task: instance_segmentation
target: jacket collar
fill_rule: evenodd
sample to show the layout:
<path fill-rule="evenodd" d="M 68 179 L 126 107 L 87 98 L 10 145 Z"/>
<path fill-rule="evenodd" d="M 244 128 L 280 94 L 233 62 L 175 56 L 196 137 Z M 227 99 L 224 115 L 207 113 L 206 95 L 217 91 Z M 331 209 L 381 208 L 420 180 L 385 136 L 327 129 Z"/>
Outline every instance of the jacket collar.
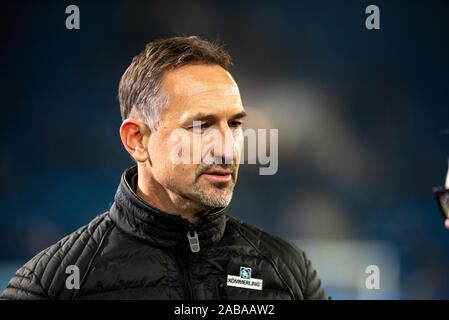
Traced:
<path fill-rule="evenodd" d="M 136 194 L 137 178 L 137 165 L 127 169 L 123 174 L 115 196 L 115 200 L 110 209 L 109 214 L 119 229 L 132 237 L 149 244 L 165 249 L 176 250 L 174 249 L 190 250 L 187 235 L 189 228 L 194 228 L 198 234 L 200 249 L 214 244 L 220 241 L 224 233 L 226 225 L 227 217 L 226 212 L 228 207 L 220 208 L 204 216 L 200 217 L 197 223 L 193 224 L 189 223 L 188 219 L 183 218 L 179 215 L 167 213 L 152 206 L 146 202 Z"/>

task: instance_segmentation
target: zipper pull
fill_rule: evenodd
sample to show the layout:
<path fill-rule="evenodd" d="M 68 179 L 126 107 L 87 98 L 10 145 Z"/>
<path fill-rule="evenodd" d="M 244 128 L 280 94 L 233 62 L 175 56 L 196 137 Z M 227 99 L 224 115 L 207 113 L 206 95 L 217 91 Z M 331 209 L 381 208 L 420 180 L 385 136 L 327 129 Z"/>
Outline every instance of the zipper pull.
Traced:
<path fill-rule="evenodd" d="M 187 232 L 187 237 L 189 242 L 190 248 L 193 253 L 199 252 L 200 250 L 199 239 L 198 234 L 193 224 L 189 224 L 189 229 Z M 192 233 L 193 235 L 189 234 Z"/>

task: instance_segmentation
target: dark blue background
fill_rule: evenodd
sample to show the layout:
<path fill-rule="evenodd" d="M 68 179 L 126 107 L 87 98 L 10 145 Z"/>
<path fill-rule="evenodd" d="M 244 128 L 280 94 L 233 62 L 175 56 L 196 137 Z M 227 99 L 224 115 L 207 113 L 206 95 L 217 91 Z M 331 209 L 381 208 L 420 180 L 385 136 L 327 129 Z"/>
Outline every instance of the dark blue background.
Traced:
<path fill-rule="evenodd" d="M 180 35 L 197 35 L 223 43 L 233 58 L 235 66 L 231 71 L 240 86 L 244 105 L 247 97 L 256 96 L 257 88 L 279 80 L 311 84 L 317 93 L 327 92 L 330 98 L 329 111 L 339 116 L 346 132 L 364 150 L 362 164 L 352 167 L 350 149 L 319 156 L 329 158 L 330 167 L 325 170 L 312 160 L 322 141 L 320 137 L 293 150 L 283 144 L 282 125 L 278 125 L 280 136 L 279 172 L 273 176 L 259 176 L 254 168 L 242 167 L 230 214 L 278 235 L 291 237 L 385 241 L 399 248 L 401 263 L 400 298 L 449 298 L 449 230 L 445 230 L 431 191 L 433 186 L 442 184 L 446 173 L 449 141 L 449 93 L 448 2 L 442 1 L 330 1 L 162 1 L 158 2 L 106 1 L 18 1 L 2 8 L 1 70 L 0 85 L 1 106 L 0 185 L 0 262 L 24 261 L 109 208 L 123 169 L 133 164 L 119 140 L 120 117 L 117 90 L 120 77 L 134 56 L 152 39 Z M 302 203 L 305 194 L 329 197 L 342 208 L 340 218 L 350 231 L 337 233 L 291 226 L 285 220 L 285 205 L 293 200 Z M 381 30 L 369 31 L 365 28 L 365 7 L 370 4 L 378 5 L 381 12 Z M 70 4 L 78 5 L 81 12 L 81 30 L 65 29 L 65 8 Z M 323 136 L 330 145 L 344 145 L 346 136 Z M 332 221 L 319 221 L 327 230 L 332 229 Z M 308 140 L 293 136 L 291 142 Z M 297 217 L 300 222 L 302 211 L 298 209 Z"/>

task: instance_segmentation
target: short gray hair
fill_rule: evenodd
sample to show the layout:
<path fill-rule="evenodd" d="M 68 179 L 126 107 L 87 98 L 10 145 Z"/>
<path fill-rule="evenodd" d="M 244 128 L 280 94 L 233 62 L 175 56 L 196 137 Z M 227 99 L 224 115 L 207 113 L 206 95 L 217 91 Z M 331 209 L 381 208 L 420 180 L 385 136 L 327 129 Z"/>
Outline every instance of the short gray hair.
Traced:
<path fill-rule="evenodd" d="M 162 112 L 167 103 L 167 98 L 161 92 L 163 76 L 165 72 L 188 64 L 216 64 L 228 71 L 232 65 L 231 56 L 219 46 L 195 36 L 189 37 L 176 37 L 165 39 L 156 40 L 147 44 L 144 50 L 134 57 L 130 65 L 122 76 L 119 86 L 118 95 L 122 120 L 132 117 L 140 119 L 146 123 L 150 130 L 156 130 L 159 125 Z"/>

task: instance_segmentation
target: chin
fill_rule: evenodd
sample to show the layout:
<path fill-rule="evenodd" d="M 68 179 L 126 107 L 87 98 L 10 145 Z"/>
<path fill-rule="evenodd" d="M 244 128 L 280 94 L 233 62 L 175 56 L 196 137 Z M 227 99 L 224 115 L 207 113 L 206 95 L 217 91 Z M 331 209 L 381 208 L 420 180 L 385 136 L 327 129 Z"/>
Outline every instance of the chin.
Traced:
<path fill-rule="evenodd" d="M 217 193 L 202 194 L 200 198 L 201 203 L 206 206 L 213 208 L 225 207 L 229 205 L 232 199 L 232 191 L 226 191 L 226 193 L 221 193 L 217 194 Z"/>

